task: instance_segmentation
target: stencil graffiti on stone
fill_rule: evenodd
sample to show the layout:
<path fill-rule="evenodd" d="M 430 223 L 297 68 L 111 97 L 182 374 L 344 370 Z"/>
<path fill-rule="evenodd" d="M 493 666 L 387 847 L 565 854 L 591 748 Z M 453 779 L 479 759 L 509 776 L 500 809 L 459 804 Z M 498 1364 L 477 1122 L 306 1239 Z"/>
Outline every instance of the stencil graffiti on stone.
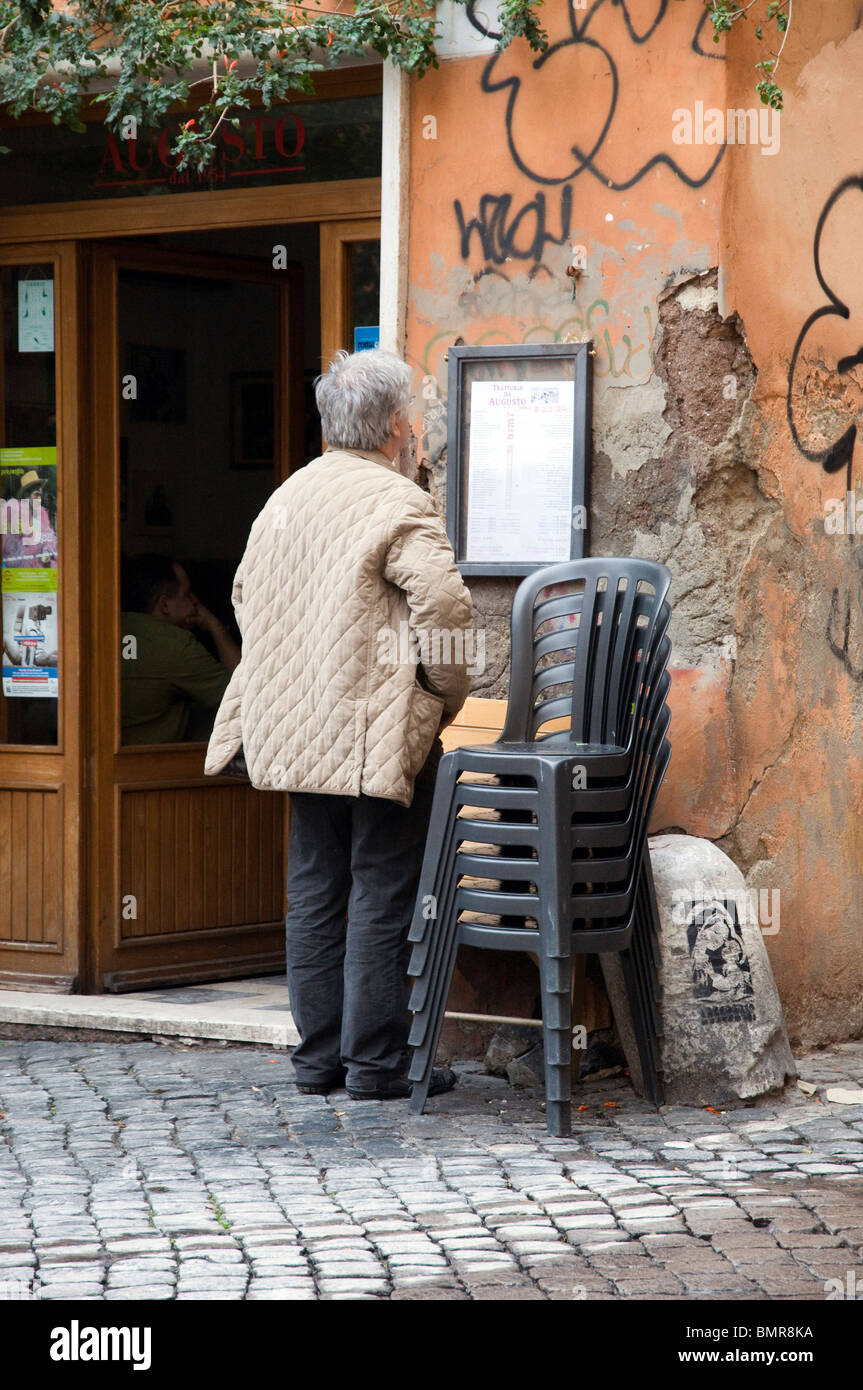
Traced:
<path fill-rule="evenodd" d="M 686 915 L 687 940 L 696 998 L 699 1002 L 702 1023 L 751 1022 L 755 1020 L 754 993 L 750 967 L 733 898 L 717 898 L 706 902 L 702 900 L 690 902 Z"/>

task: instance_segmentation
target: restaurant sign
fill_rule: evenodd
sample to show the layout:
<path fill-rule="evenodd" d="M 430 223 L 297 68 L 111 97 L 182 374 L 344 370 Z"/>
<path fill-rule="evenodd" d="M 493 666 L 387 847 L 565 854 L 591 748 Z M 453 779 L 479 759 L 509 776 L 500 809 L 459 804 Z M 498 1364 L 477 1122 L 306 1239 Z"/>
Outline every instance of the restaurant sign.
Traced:
<path fill-rule="evenodd" d="M 8 125 L 2 139 L 11 152 L 3 157 L 0 205 L 15 206 L 121 197 L 172 195 L 187 192 L 381 176 L 381 95 L 375 94 L 327 101 L 300 102 L 239 114 L 237 126 L 224 122 L 215 133 L 215 155 L 207 169 L 178 169 L 179 156 L 171 152 L 179 129 L 190 117 L 178 114 L 156 130 L 127 119 L 115 133 L 100 122 L 90 122 L 81 134 L 55 125 Z"/>
<path fill-rule="evenodd" d="M 233 180 L 255 179 L 264 174 L 303 174 L 307 171 L 306 125 L 296 109 L 279 113 L 256 113 L 238 117 L 238 126 L 223 124 L 215 134 L 216 147 L 214 158 L 206 169 L 178 169 L 179 155 L 170 153 L 180 127 L 178 122 L 127 140 L 107 131 L 104 152 L 95 183 L 96 187 L 113 189 L 158 184 L 180 187 L 230 186 Z"/>

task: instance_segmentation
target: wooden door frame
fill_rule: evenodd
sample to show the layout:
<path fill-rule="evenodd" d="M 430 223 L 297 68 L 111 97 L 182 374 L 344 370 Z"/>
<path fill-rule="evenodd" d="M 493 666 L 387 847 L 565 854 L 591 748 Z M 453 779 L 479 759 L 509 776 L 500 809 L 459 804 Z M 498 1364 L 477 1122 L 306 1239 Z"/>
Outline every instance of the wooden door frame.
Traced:
<path fill-rule="evenodd" d="M 83 594 L 85 566 L 81 554 L 82 524 L 81 487 L 84 458 L 81 398 L 83 344 L 81 316 L 83 297 L 82 262 L 76 245 L 39 242 L 0 246 L 0 266 L 52 262 L 54 266 L 55 303 L 55 404 L 57 415 L 57 459 L 59 646 L 58 737 L 56 746 L 0 744 L 0 787 L 23 790 L 41 788 L 57 792 L 62 820 L 60 863 L 56 867 L 60 883 L 59 943 L 16 942 L 0 944 L 0 968 L 3 987 L 67 992 L 75 990 L 82 968 L 83 941 L 78 926 L 84 919 L 86 908 L 85 844 L 87 835 L 87 775 L 85 730 L 89 671 L 85 659 Z"/>
<path fill-rule="evenodd" d="M 97 203 L 62 203 L 0 209 L 0 242 L 83 240 L 243 228 L 265 225 L 336 221 L 351 213 L 363 216 L 380 215 L 382 181 L 375 177 L 322 183 L 169 195 L 161 197 L 129 197 Z"/>
<path fill-rule="evenodd" d="M 353 243 L 380 240 L 380 215 L 368 214 L 321 223 L 320 232 L 321 298 L 321 353 L 324 370 L 339 349 L 354 351 L 350 324 L 350 291 L 349 248 Z M 328 275 L 324 275 L 324 266 L 329 268 Z"/>
<path fill-rule="evenodd" d="M 164 271 L 171 274 L 248 280 L 274 285 L 278 295 L 274 366 L 283 381 L 303 380 L 292 354 L 302 355 L 297 334 L 290 332 L 290 277 L 256 261 L 104 241 L 88 248 L 92 279 L 91 378 L 99 406 L 92 419 L 92 455 L 97 486 L 91 486 L 93 532 L 103 539 L 91 556 L 93 630 L 98 630 L 97 609 L 100 604 L 113 638 L 108 649 L 117 653 L 120 634 L 120 602 L 116 582 L 120 567 L 120 527 L 117 500 L 117 441 L 119 437 L 120 389 L 118 298 L 119 272 L 127 267 Z M 214 787 L 213 779 L 203 776 L 203 743 L 123 746 L 120 741 L 120 667 L 117 659 L 110 673 L 93 682 L 89 736 L 93 757 L 92 808 L 93 821 L 88 868 L 93 897 L 88 936 L 92 946 L 85 983 L 92 990 L 123 983 L 126 972 L 110 969 L 121 946 L 118 919 L 121 891 L 118 854 L 106 854 L 107 846 L 118 850 L 120 837 L 117 761 L 122 769 L 122 789 L 161 787 Z M 289 463 L 286 419 L 288 391 L 284 391 L 276 424 L 281 443 L 276 445 L 281 477 L 287 476 Z M 194 932 L 194 943 L 222 939 L 236 928 Z M 144 970 L 141 986 L 171 972 L 169 967 L 157 964 Z M 159 761 L 158 783 L 154 781 L 153 757 Z"/>

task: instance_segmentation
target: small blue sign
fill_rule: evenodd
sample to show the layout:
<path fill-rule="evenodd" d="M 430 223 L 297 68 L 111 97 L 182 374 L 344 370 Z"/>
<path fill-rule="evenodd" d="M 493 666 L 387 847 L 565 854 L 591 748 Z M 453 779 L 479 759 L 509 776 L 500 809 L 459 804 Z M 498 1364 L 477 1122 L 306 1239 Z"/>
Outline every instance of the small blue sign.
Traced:
<path fill-rule="evenodd" d="M 354 352 L 372 349 L 377 349 L 379 345 L 379 325 L 354 327 Z"/>

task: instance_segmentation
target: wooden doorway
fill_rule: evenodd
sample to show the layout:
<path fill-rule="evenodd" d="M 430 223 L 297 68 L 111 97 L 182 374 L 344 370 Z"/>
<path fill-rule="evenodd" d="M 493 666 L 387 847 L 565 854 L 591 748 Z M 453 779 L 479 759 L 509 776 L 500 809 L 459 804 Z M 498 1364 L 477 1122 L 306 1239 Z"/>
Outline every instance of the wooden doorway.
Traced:
<path fill-rule="evenodd" d="M 1 458 L 4 500 L 15 502 L 41 481 L 57 554 L 57 601 L 37 595 L 24 605 L 22 642 L 11 618 L 10 653 L 25 649 L 47 679 L 53 637 L 59 650 L 59 695 L 18 685 L 8 698 L 0 683 L 0 987 L 92 992 L 244 975 L 282 969 L 286 801 L 235 782 L 203 778 L 204 739 L 128 745 L 123 729 L 121 557 L 129 547 L 165 554 L 191 545 L 186 511 L 195 506 L 214 543 L 184 555 L 195 587 L 206 582 L 228 608 L 232 554 L 224 541 L 229 526 L 242 553 L 257 488 L 271 488 L 317 452 L 307 408 L 323 352 L 353 345 L 353 328 L 378 322 L 366 291 L 380 230 L 380 68 L 365 67 L 318 76 L 311 107 L 290 103 L 307 130 L 303 172 L 268 166 L 278 112 L 251 113 L 242 164 L 225 163 L 225 182 L 195 187 L 149 177 L 99 189 L 107 139 L 97 110 L 86 114 L 87 132 L 73 150 L 47 115 L 12 123 L 19 181 L 6 179 L 0 239 L 0 449 L 23 451 L 21 459 Z M 176 446 L 201 407 L 199 372 L 188 347 L 170 334 L 189 319 L 195 283 L 199 302 L 235 301 L 214 332 L 235 343 L 238 357 L 212 394 L 222 425 L 223 466 L 242 501 L 227 508 L 214 447 L 198 431 L 197 454 L 178 460 Z M 19 302 L 25 280 L 47 298 L 53 285 L 54 352 L 41 356 L 26 338 Z M 272 297 L 272 327 L 243 345 L 242 323 L 251 319 L 251 292 Z M 162 406 L 147 389 L 132 421 L 123 378 L 160 374 Z M 291 269 L 275 268 L 275 243 L 286 242 L 295 261 L 301 228 L 306 237 L 304 295 Z M 124 316 L 133 290 L 159 328 L 124 340 Z M 178 499 L 160 475 L 170 465 L 171 475 L 198 481 Z M 256 428 L 255 413 L 272 399 L 272 441 Z M 298 345 L 301 301 L 306 309 L 305 345 Z M 268 473 L 259 466 L 268 446 L 274 459 Z M 184 350 L 186 426 L 181 422 Z M 335 244 L 320 232 L 334 223 Z M 165 123 L 190 115 L 171 110 Z M 318 259 L 323 244 L 338 254 Z"/>
<path fill-rule="evenodd" d="M 94 941 L 88 987 L 111 990 L 277 971 L 283 960 L 286 797 L 255 791 L 247 783 L 203 777 L 204 752 L 218 697 L 219 648 L 209 653 L 203 684 L 191 685 L 175 637 L 196 646 L 201 633 L 179 632 L 186 620 L 158 622 L 141 598 L 130 600 L 129 572 L 147 571 L 148 555 L 181 564 L 197 594 L 207 574 L 210 586 L 198 596 L 208 613 L 216 603 L 229 623 L 230 583 L 251 523 L 269 492 L 301 461 L 300 399 L 288 383 L 303 381 L 298 361 L 301 299 L 295 277 L 255 262 L 187 254 L 124 243 L 92 250 L 93 472 L 88 491 L 92 512 L 91 719 L 93 832 L 90 849 Z"/>
<path fill-rule="evenodd" d="M 317 226 L 304 202 L 270 240 L 300 245 L 290 226 L 307 229 L 305 280 L 290 263 L 275 270 L 264 252 L 271 223 L 236 229 L 241 256 L 225 249 L 234 232 L 212 210 L 200 229 L 160 227 L 145 237 L 0 245 L 0 304 L 6 336 L 0 375 L 1 449 L 25 451 L 20 460 L 4 457 L 4 493 L 14 502 L 29 473 L 56 485 L 44 494 L 58 557 L 55 569 L 59 603 L 35 598 L 28 607 L 54 608 L 43 626 L 46 643 L 53 620 L 59 647 L 59 698 L 0 700 L 0 982 L 5 987 L 82 991 L 120 990 L 279 971 L 282 967 L 287 798 L 254 791 L 246 784 L 203 777 L 205 736 L 130 746 L 124 741 L 122 556 L 130 548 L 184 559 L 197 589 L 202 560 L 229 619 L 231 578 L 264 495 L 318 450 L 308 433 L 310 379 L 336 347 L 352 348 L 355 328 L 376 322 L 374 280 L 379 244 L 378 212 L 353 211 L 342 187 L 337 218 L 325 199 Z M 21 286 L 53 283 L 54 353 L 22 352 Z M 195 317 L 189 305 L 206 302 L 213 327 L 199 353 L 181 339 Z M 271 466 L 260 467 L 267 449 L 253 416 L 269 398 Z M 213 410 L 201 403 L 199 359 L 211 359 Z M 237 360 L 216 372 L 214 344 L 220 339 L 236 345 Z M 143 381 L 132 421 L 129 378 L 155 372 L 161 384 Z M 220 412 L 221 464 L 204 427 Z M 307 261 L 312 243 L 326 252 L 312 272 Z M 171 478 L 193 481 L 172 496 Z M 150 314 L 129 317 L 132 298 Z M 176 452 L 184 433 L 193 442 L 182 457 Z M 303 361 L 301 306 L 308 314 Z M 215 544 L 229 530 L 235 548 Z M 189 514 L 198 520 L 197 553 Z"/>

